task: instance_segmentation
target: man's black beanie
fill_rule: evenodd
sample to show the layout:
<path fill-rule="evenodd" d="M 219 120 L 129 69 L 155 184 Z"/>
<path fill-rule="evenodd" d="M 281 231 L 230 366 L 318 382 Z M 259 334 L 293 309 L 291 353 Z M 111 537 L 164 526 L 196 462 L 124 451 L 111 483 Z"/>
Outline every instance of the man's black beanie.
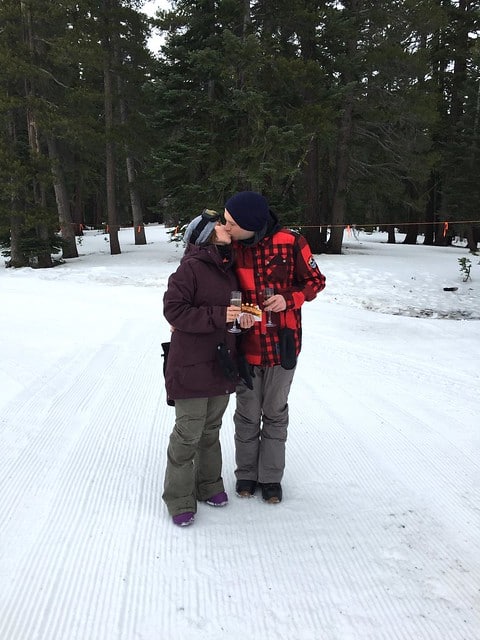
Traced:
<path fill-rule="evenodd" d="M 244 230 L 257 232 L 263 229 L 269 219 L 269 206 L 265 197 L 258 193 L 249 191 L 238 192 L 226 201 L 225 208 L 237 224 Z"/>

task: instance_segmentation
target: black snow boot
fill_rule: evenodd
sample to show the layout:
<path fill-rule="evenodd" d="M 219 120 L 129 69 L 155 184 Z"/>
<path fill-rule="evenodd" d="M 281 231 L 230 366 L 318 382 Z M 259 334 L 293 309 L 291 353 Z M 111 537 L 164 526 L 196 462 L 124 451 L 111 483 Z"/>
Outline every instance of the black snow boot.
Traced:
<path fill-rule="evenodd" d="M 282 488 L 280 483 L 262 483 L 262 497 L 265 502 L 272 504 L 276 504 L 281 502 L 282 498 Z"/>

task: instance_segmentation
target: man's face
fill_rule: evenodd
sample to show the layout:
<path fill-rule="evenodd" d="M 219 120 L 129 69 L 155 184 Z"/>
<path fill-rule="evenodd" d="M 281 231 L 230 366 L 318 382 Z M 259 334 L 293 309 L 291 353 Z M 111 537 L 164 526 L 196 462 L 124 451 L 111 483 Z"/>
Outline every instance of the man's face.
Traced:
<path fill-rule="evenodd" d="M 239 241 L 247 239 L 252 237 L 255 235 L 255 231 L 250 231 L 243 229 L 234 221 L 232 217 L 226 208 L 224 212 L 225 226 L 227 231 L 231 237 L 235 241 Z"/>

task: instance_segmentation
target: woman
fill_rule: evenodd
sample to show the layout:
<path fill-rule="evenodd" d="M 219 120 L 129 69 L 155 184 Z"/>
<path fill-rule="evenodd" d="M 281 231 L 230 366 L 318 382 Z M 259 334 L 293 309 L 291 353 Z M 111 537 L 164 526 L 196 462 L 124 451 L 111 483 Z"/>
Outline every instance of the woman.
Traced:
<path fill-rule="evenodd" d="M 165 376 L 167 398 L 174 400 L 176 419 L 168 446 L 163 498 L 175 525 L 183 526 L 193 524 L 198 499 L 212 506 L 226 506 L 228 499 L 221 476 L 222 460 L 219 432 L 230 394 L 235 390 L 237 379 L 229 365 L 235 357 L 235 336 L 227 331 L 227 324 L 234 321 L 240 312 L 239 308 L 229 305 L 231 291 L 238 288 L 232 265 L 230 237 L 216 212 L 206 210 L 188 225 L 184 237 L 186 251 L 176 272 L 170 276 L 164 299 L 164 316 L 173 328 Z"/>

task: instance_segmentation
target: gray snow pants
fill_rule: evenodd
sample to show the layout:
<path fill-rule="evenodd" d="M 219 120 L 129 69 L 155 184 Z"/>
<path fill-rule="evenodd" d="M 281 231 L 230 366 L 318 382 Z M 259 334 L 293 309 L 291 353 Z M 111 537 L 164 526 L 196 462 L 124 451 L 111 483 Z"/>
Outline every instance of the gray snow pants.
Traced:
<path fill-rule="evenodd" d="M 219 433 L 222 421 L 230 396 L 224 395 L 210 398 L 175 399 L 176 422 L 170 437 L 167 453 L 167 463 L 165 475 L 163 499 L 171 516 L 190 511 L 195 513 L 197 509 L 197 500 L 203 501 L 224 490 L 223 480 L 221 476 L 222 466 L 222 457 Z"/>
<path fill-rule="evenodd" d="M 236 390 L 236 410 L 234 415 L 236 468 L 235 474 L 238 479 L 253 480 L 263 483 L 279 483 L 283 476 L 285 464 L 285 452 L 289 417 L 288 410 L 288 397 L 294 375 L 295 369 L 285 370 L 281 366 L 265 367 L 254 366 L 253 391 L 241 383 Z"/>

